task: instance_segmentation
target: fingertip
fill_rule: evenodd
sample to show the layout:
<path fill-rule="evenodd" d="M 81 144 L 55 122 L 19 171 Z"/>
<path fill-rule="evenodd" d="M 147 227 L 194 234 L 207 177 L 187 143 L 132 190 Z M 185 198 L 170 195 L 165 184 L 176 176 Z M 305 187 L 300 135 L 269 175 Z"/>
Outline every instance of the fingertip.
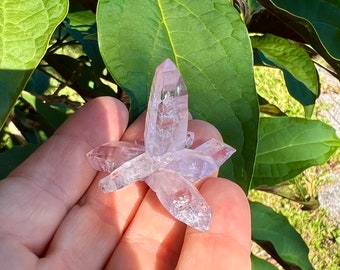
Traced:
<path fill-rule="evenodd" d="M 215 178 L 213 177 L 205 179 L 199 189 L 201 193 L 213 210 L 213 218 L 209 232 L 225 234 L 228 237 L 237 237 L 239 243 L 250 250 L 251 240 L 250 209 L 248 200 L 246 195 L 239 185 L 229 180 L 222 178 Z"/>
<path fill-rule="evenodd" d="M 122 138 L 123 141 L 132 142 L 132 143 L 139 142 L 144 140 L 145 121 L 146 115 L 146 111 L 143 111 L 138 117 L 129 127 L 123 135 Z"/>
<path fill-rule="evenodd" d="M 107 141 L 119 139 L 125 130 L 127 126 L 129 115 L 126 107 L 120 100 L 108 96 L 104 96 L 93 99 L 88 102 L 65 122 L 55 133 L 56 134 L 73 135 L 78 136 L 80 133 L 83 138 L 85 136 L 90 145 L 96 146 Z M 95 132 L 97 136 L 93 136 Z"/>
<path fill-rule="evenodd" d="M 176 269 L 251 269 L 250 254 L 251 237 L 250 230 L 250 213 L 248 201 L 242 189 L 232 182 L 227 179 L 210 177 L 205 179 L 199 189 L 202 195 L 213 210 L 213 216 L 210 228 L 207 232 L 200 232 L 192 228 L 188 227 L 185 236 L 181 255 Z"/>
<path fill-rule="evenodd" d="M 194 119 L 196 120 L 190 120 L 188 124 L 188 131 L 194 132 L 194 142 L 192 147 L 194 148 L 212 138 L 214 138 L 223 141 L 223 139 L 220 133 L 216 127 L 206 121 L 200 120 Z"/>

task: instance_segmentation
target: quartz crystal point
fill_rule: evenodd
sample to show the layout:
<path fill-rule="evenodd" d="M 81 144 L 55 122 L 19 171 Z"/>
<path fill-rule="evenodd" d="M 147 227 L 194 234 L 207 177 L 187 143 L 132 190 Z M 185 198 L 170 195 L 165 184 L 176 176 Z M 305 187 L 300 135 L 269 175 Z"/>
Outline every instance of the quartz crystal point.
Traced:
<path fill-rule="evenodd" d="M 184 149 L 173 152 L 169 152 L 160 157 L 157 156 L 152 158 L 145 153 L 138 156 L 131 160 L 124 163 L 112 173 L 101 180 L 100 185 L 104 192 L 110 192 L 115 191 L 129 184 L 147 177 L 161 168 L 170 169 L 178 172 L 188 181 L 193 183 L 217 171 L 221 164 L 236 151 L 231 147 L 222 142 L 215 139 L 211 139 L 195 149 Z"/>
<path fill-rule="evenodd" d="M 188 182 L 178 173 L 172 170 L 162 169 L 150 175 L 145 181 L 148 185 L 156 194 L 161 203 L 169 212 L 172 215 L 177 219 L 198 230 L 203 231 L 208 230 L 212 216 L 212 211 L 211 209 L 194 185 Z"/>
<path fill-rule="evenodd" d="M 155 156 L 163 155 L 167 152 L 172 152 L 184 148 L 186 143 L 188 119 L 188 95 L 187 90 L 181 75 L 175 65 L 170 59 L 166 59 L 162 64 L 157 67 L 151 88 L 146 119 L 144 138 L 145 140 L 145 151 L 148 155 Z"/>
<path fill-rule="evenodd" d="M 232 147 L 216 139 L 210 139 L 194 149 L 186 149 L 192 145 L 194 134 L 187 131 L 188 123 L 188 95 L 186 87 L 180 74 L 172 60 L 167 59 L 161 65 L 157 67 L 151 89 L 146 118 L 144 137 L 145 146 L 123 142 L 112 142 L 96 147 L 87 154 L 90 164 L 96 169 L 110 174 L 100 180 L 99 185 L 104 192 L 111 192 L 122 188 L 136 181 L 144 181 L 156 194 L 162 205 L 177 219 L 198 230 L 205 231 L 209 229 L 213 212 L 193 184 L 197 181 L 215 172 L 236 150 Z"/>
<path fill-rule="evenodd" d="M 99 171 L 102 171 L 110 173 L 116 168 L 123 164 L 125 162 L 143 153 L 144 151 L 144 147 L 145 146 L 126 142 L 122 142 L 112 141 L 96 147 L 87 153 L 87 157 L 92 167 Z"/>

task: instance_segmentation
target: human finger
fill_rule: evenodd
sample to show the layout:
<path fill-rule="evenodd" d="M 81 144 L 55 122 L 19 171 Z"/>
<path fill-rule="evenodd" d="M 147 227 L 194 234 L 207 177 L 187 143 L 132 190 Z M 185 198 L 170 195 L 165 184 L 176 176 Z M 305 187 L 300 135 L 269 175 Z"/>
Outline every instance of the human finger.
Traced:
<path fill-rule="evenodd" d="M 213 210 L 213 216 L 211 225 L 208 232 L 199 232 L 191 228 L 187 228 L 180 257 L 176 269 L 221 269 L 225 270 L 230 269 L 251 269 L 250 257 L 251 233 L 249 204 L 245 195 L 241 188 L 234 183 L 225 179 L 219 178 L 206 179 L 199 190 Z"/>
<path fill-rule="evenodd" d="M 147 188 L 145 184 L 141 182 L 135 183 L 125 187 L 117 191 L 109 193 L 103 193 L 98 184 L 99 180 L 106 175 L 103 173 L 99 173 L 87 191 L 81 199 L 71 210 L 58 229 L 46 253 L 45 260 L 41 261 L 41 267 L 48 269 L 55 267 L 58 269 L 70 268 L 85 269 L 99 269 L 103 268 L 122 236 L 133 217 L 145 195 Z M 122 138 L 133 142 L 141 139 L 143 135 L 144 125 L 144 116 L 142 115 L 126 130 Z"/>
<path fill-rule="evenodd" d="M 180 254 L 182 244 L 186 226 L 182 223 L 174 219 L 163 207 L 158 200 L 154 192 L 150 189 L 141 204 L 135 216 L 121 240 L 108 264 L 107 269 L 114 267 L 116 269 L 140 269 L 142 266 L 149 269 L 174 269 Z M 198 120 L 193 120 L 189 122 L 188 130 L 195 132 L 195 137 L 194 146 L 199 144 L 211 138 L 216 138 L 220 140 L 221 136 L 215 127 L 206 122 Z"/>

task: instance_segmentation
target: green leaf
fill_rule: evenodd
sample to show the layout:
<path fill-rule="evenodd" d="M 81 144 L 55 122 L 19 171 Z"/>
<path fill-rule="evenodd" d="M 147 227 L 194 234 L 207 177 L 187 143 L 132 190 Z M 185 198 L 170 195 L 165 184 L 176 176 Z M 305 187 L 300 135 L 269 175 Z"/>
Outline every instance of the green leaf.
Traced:
<path fill-rule="evenodd" d="M 22 94 L 22 98 L 28 102 L 36 111 L 37 115 L 38 113 L 43 120 L 38 122 L 42 125 L 47 124 L 48 124 L 49 128 L 55 130 L 67 119 L 68 115 L 64 112 L 62 112 L 52 107 L 48 104 L 43 102 L 27 92 L 23 91 Z"/>
<path fill-rule="evenodd" d="M 308 55 L 302 48 L 283 38 L 269 34 L 266 34 L 262 36 L 252 36 L 251 38 L 252 46 L 262 52 L 265 57 L 264 62 L 268 59 L 270 65 L 272 61 L 276 66 L 283 70 L 288 90 L 292 96 L 300 102 L 305 108 L 306 117 L 311 117 L 312 110 L 310 109 L 314 104 L 316 99 L 319 94 L 319 88 L 320 88 L 318 75 L 313 62 Z"/>
<path fill-rule="evenodd" d="M 0 172 L 0 179 L 7 177 L 9 173 L 13 170 L 19 165 L 37 149 L 39 145 L 29 144 L 28 145 L 22 146 L 15 146 L 8 150 L 4 152 L 0 153 L 0 165 L 1 163 Z"/>
<path fill-rule="evenodd" d="M 50 77 L 44 72 L 38 69 L 36 69 L 33 73 L 31 77 L 29 79 L 25 87 L 25 90 L 30 91 L 28 92 L 36 94 L 40 95 L 44 93 L 50 86 Z"/>
<path fill-rule="evenodd" d="M 246 0 L 247 3 L 249 7 L 249 10 L 251 14 L 260 10 L 261 8 L 261 7 L 258 2 L 257 0 Z"/>
<path fill-rule="evenodd" d="M 314 110 L 316 97 L 314 93 L 311 92 L 303 82 L 296 80 L 296 79 L 292 74 L 285 70 L 282 70 L 288 91 L 289 91 L 290 95 L 300 102 L 304 107 L 305 117 L 307 118 L 311 118 Z M 317 72 L 317 78 L 318 78 L 317 82 L 318 86 L 318 91 L 320 90 L 319 77 Z M 319 94 L 318 92 L 317 97 Z"/>
<path fill-rule="evenodd" d="M 73 38 L 81 43 L 84 51 L 88 57 L 94 61 L 94 63 L 90 63 L 97 69 L 101 69 L 101 73 L 105 67 L 99 52 L 98 43 L 96 39 L 88 38 L 90 36 L 97 33 L 96 20 L 96 15 L 89 10 L 82 10 L 74 12 L 68 14 L 64 22 L 66 28 Z"/>
<path fill-rule="evenodd" d="M 221 0 L 211 1 L 172 1 L 168 0 L 152 1 L 115 1 L 99 0 L 97 16 L 99 46 L 105 63 L 118 84 L 129 93 L 132 100 L 132 120 L 147 106 L 148 95 L 155 69 L 159 64 L 167 58 L 172 59 L 179 69 L 188 88 L 189 94 L 189 104 L 191 112 L 194 117 L 204 119 L 216 126 L 222 134 L 226 142 L 239 150 L 232 158 L 220 171 L 222 175 L 238 182 L 247 191 L 252 176 L 257 137 L 258 107 L 254 83 L 252 65 L 252 53 L 247 31 L 238 13 L 228 1 Z"/>
<path fill-rule="evenodd" d="M 340 6 L 340 1 L 336 0 L 309 0 L 308 3 L 304 1 L 288 0 L 258 0 L 261 4 L 287 24 L 295 31 L 323 57 L 335 69 L 338 74 L 340 74 Z"/>
<path fill-rule="evenodd" d="M 56 54 L 52 53 L 44 56 L 44 60 L 51 66 L 68 82 L 68 86 L 75 90 L 80 95 L 85 99 L 90 98 L 94 98 L 101 95 L 106 95 L 111 96 L 115 94 L 112 88 L 102 82 L 101 78 L 104 66 L 98 70 L 96 66 L 91 67 L 87 66 L 82 56 L 76 59 L 68 55 Z"/>
<path fill-rule="evenodd" d="M 0 83 L 1 87 L 0 92 L 0 128 L 1 128 L 21 91 L 44 54 L 53 31 L 66 15 L 68 7 L 68 1 L 64 0 L 42 0 L 22 1 L 2 0 L 0 7 L 0 56 Z"/>
<path fill-rule="evenodd" d="M 253 255 L 251 255 L 252 270 L 277 270 L 277 268 L 275 266 L 268 262 Z"/>
<path fill-rule="evenodd" d="M 283 216 L 274 212 L 271 208 L 256 202 L 250 202 L 252 218 L 251 217 L 252 229 L 252 239 L 262 247 L 275 259 L 286 269 L 296 269 L 287 267 L 291 267 L 296 266 L 304 270 L 313 269 L 313 268 L 309 261 L 308 256 L 309 251 L 308 248 L 301 237 L 289 223 L 287 219 Z"/>
<path fill-rule="evenodd" d="M 302 185 L 295 181 L 295 183 L 292 183 L 292 181 L 288 181 L 272 186 L 261 186 L 256 188 L 256 190 L 265 191 L 265 192 L 274 194 L 290 200 L 290 201 L 294 201 L 302 205 L 302 210 L 314 210 L 318 208 L 319 206 L 319 202 L 314 198 L 310 196 L 306 188 L 302 186 Z"/>
<path fill-rule="evenodd" d="M 257 154 L 253 180 L 252 184 L 254 188 L 261 185 L 267 185 L 271 186 L 292 178 L 300 173 L 307 168 L 313 166 L 322 164 L 327 161 L 330 156 L 340 147 L 340 141 L 333 128 L 318 120 L 312 120 L 300 118 L 286 117 L 275 117 L 271 118 L 260 118 L 258 150 Z"/>

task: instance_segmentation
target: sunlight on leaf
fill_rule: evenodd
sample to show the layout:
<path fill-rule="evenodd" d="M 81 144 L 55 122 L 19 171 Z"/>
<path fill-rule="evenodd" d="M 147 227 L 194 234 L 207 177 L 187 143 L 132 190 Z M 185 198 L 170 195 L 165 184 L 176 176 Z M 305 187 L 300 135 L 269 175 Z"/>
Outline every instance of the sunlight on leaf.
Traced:
<path fill-rule="evenodd" d="M 271 186 L 292 178 L 300 173 L 307 168 L 316 165 L 320 165 L 327 161 L 330 156 L 340 147 L 340 141 L 336 134 L 334 129 L 326 124 L 318 120 L 310 120 L 301 118 L 285 117 L 261 118 L 259 128 L 259 142 L 254 174 L 254 178 L 252 184 L 254 188 L 261 185 L 267 185 Z"/>
<path fill-rule="evenodd" d="M 309 0 L 307 6 L 305 1 L 287 0 L 258 0 L 263 6 L 293 29 L 324 58 L 335 69 L 338 74 L 340 74 L 340 48 L 339 44 L 340 40 L 340 1 L 336 0 Z"/>
<path fill-rule="evenodd" d="M 310 118 L 312 113 L 316 98 L 318 97 L 320 88 L 318 75 L 313 62 L 307 53 L 303 49 L 283 38 L 269 34 L 266 34 L 262 36 L 251 36 L 252 46 L 260 51 L 259 56 L 264 63 L 278 67 L 283 70 L 288 90 L 289 90 L 290 94 L 304 106 L 306 117 Z"/>
<path fill-rule="evenodd" d="M 68 1 L 64 0 L 42 0 L 22 1 L 2 0 L 0 7 L 0 56 L 0 83 L 1 87 L 0 92 L 0 128 L 1 128 L 18 96 L 23 89 L 27 81 L 45 53 L 51 36 L 57 26 L 67 14 L 68 6 Z"/>

